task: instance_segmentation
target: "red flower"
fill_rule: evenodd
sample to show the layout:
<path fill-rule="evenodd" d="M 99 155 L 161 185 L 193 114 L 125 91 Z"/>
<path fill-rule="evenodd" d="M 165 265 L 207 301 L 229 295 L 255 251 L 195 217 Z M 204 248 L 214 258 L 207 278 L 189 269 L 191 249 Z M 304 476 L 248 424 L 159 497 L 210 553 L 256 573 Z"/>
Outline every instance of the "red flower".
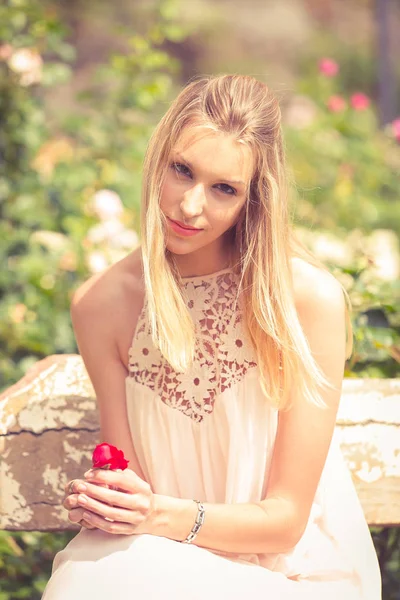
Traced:
<path fill-rule="evenodd" d="M 129 462 L 125 458 L 122 450 L 120 450 L 114 446 L 107 443 L 101 443 L 95 447 L 92 457 L 92 467 L 95 468 L 111 469 L 113 470 L 118 469 L 125 470 L 127 467 Z"/>
<path fill-rule="evenodd" d="M 356 93 L 351 96 L 351 104 L 354 109 L 359 111 L 367 109 L 370 105 L 370 101 L 369 97 L 364 94 L 360 92 Z"/>
<path fill-rule="evenodd" d="M 327 77 L 332 77 L 336 76 L 339 71 L 339 66 L 337 62 L 332 59 L 328 58 L 323 58 L 319 61 L 319 65 L 318 65 L 320 73 Z"/>
<path fill-rule="evenodd" d="M 346 107 L 346 102 L 343 97 L 342 97 L 338 95 L 334 95 L 329 98 L 327 105 L 328 107 L 331 112 L 342 112 Z"/>
<path fill-rule="evenodd" d="M 392 130 L 395 138 L 399 143 L 400 141 L 400 117 L 392 122 Z"/>

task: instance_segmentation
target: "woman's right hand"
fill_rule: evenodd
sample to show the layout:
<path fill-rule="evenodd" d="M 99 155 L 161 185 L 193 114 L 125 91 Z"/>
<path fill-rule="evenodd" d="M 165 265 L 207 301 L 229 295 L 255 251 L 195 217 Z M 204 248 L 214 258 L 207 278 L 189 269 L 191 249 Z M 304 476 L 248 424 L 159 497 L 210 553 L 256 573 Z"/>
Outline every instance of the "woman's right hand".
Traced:
<path fill-rule="evenodd" d="M 68 518 L 72 523 L 76 523 L 88 529 L 96 529 L 96 526 L 88 522 L 84 519 L 82 517 L 84 510 L 78 503 L 77 499 L 79 494 L 76 490 L 76 488 L 79 483 L 85 483 L 84 480 L 75 479 L 68 482 L 67 483 L 64 488 L 65 494 L 66 494 L 62 503 L 65 509 L 69 511 Z M 72 487 L 73 491 L 70 491 Z"/>

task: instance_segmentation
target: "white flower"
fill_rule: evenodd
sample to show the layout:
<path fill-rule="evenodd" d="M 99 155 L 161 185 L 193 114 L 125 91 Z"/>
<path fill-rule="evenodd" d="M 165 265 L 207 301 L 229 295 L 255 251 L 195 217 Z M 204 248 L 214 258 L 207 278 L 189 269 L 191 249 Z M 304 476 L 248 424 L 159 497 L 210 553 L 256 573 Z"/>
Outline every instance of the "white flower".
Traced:
<path fill-rule="evenodd" d="M 376 229 L 366 240 L 366 248 L 368 253 L 372 256 L 374 263 L 373 272 L 379 279 L 389 281 L 398 281 L 400 274 L 400 257 L 398 237 L 394 231 L 380 229 Z"/>
<path fill-rule="evenodd" d="M 37 230 L 30 235 L 30 241 L 39 243 L 46 247 L 49 251 L 59 252 L 64 250 L 66 251 L 70 246 L 70 242 L 67 236 L 61 233 L 53 231 L 41 230 Z"/>
<path fill-rule="evenodd" d="M 139 244 L 139 239 L 138 235 L 135 230 L 129 229 L 123 229 L 118 235 L 113 237 L 110 241 L 111 246 L 115 248 L 134 250 Z"/>
<path fill-rule="evenodd" d="M 86 259 L 88 266 L 90 270 L 93 274 L 99 273 L 106 269 L 108 265 L 108 262 L 105 255 L 102 252 L 96 251 L 89 253 Z"/>
<path fill-rule="evenodd" d="M 95 193 L 92 199 L 92 204 L 94 212 L 101 221 L 107 221 L 110 219 L 119 219 L 123 215 L 124 209 L 121 199 L 115 191 L 104 189 Z"/>
<path fill-rule="evenodd" d="M 106 245 L 110 255 L 116 253 L 113 251 L 117 251 L 118 255 L 121 259 L 124 254 L 119 251 L 134 250 L 139 244 L 139 238 L 137 234 L 134 230 L 126 229 L 121 222 L 116 219 L 110 219 L 110 220 L 102 222 L 90 228 L 87 233 L 86 239 L 90 244 L 99 245 L 104 249 Z"/>
<path fill-rule="evenodd" d="M 103 222 L 90 228 L 87 234 L 87 238 L 91 243 L 96 244 L 100 244 L 104 242 L 110 243 L 113 239 L 121 234 L 125 230 L 121 222 L 115 219 L 112 219 L 105 222 Z"/>
<path fill-rule="evenodd" d="M 21 48 L 12 53 L 12 54 L 8 61 L 8 64 L 11 70 L 20 75 L 20 81 L 21 85 L 26 86 L 40 82 L 42 77 L 42 70 L 43 62 L 41 56 L 35 48 Z"/>

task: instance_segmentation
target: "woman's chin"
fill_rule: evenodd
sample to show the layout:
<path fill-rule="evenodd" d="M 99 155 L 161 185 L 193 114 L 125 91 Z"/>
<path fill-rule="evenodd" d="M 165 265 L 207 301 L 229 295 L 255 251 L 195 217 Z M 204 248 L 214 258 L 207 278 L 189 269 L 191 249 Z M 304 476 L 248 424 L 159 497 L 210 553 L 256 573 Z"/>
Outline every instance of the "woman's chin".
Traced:
<path fill-rule="evenodd" d="M 180 255 L 184 255 L 192 253 L 193 251 L 199 249 L 197 248 L 193 248 L 190 243 L 186 240 L 182 240 L 182 244 L 181 242 L 177 243 L 172 241 L 171 242 L 167 242 L 166 247 L 166 248 L 171 254 Z"/>

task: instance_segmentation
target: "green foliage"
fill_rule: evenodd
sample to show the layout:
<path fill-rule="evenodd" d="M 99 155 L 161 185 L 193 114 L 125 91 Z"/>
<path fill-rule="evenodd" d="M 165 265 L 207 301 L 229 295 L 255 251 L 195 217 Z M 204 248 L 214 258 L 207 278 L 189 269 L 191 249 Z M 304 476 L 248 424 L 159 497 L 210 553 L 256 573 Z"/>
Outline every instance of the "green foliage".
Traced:
<path fill-rule="evenodd" d="M 55 554 L 64 548 L 71 539 L 75 536 L 76 532 L 57 533 L 22 532 L 14 533 L 0 532 L 0 600 L 15 600 L 25 598 L 29 600 L 40 600 L 51 573 L 52 564 Z"/>
<path fill-rule="evenodd" d="M 400 528 L 383 528 L 373 527 L 371 532 L 381 569 L 382 576 L 383 600 L 398 600 L 400 585 Z"/>
<path fill-rule="evenodd" d="M 295 98 L 296 111 L 289 111 L 290 124 L 286 132 L 289 158 L 301 198 L 301 204 L 297 218 L 322 229 L 349 231 L 359 227 L 365 232 L 383 228 L 391 229 L 400 235 L 400 214 L 398 209 L 400 174 L 400 146 L 396 141 L 389 125 L 385 131 L 379 130 L 375 111 L 370 99 L 361 93 L 361 98 L 353 95 L 360 93 L 356 88 L 349 98 L 341 89 L 340 75 L 328 77 L 315 70 L 299 85 L 302 96 Z"/>
<path fill-rule="evenodd" d="M 399 373 L 400 351 L 400 284 L 398 280 L 388 281 L 380 279 L 373 264 L 369 264 L 367 256 L 363 255 L 350 267 L 335 268 L 331 269 L 338 279 L 342 281 L 349 294 L 352 305 L 353 343 L 353 352 L 346 365 L 345 377 L 371 377 L 375 378 L 398 377 Z"/>
<path fill-rule="evenodd" d="M 400 351 L 400 287 L 398 279 L 400 219 L 399 200 L 400 146 L 390 125 L 383 131 L 379 129 L 372 101 L 356 88 L 349 96 L 341 87 L 339 65 L 331 60 L 331 68 L 338 69 L 339 75 L 325 73 L 315 67 L 300 83 L 299 92 L 287 108 L 285 133 L 289 162 L 296 185 L 293 199 L 296 204 L 294 220 L 307 244 L 318 254 L 318 248 L 333 246 L 332 258 L 328 250 L 322 258 L 344 285 L 349 294 L 353 308 L 354 350 L 345 372 L 346 377 L 396 377 L 399 373 Z"/>

